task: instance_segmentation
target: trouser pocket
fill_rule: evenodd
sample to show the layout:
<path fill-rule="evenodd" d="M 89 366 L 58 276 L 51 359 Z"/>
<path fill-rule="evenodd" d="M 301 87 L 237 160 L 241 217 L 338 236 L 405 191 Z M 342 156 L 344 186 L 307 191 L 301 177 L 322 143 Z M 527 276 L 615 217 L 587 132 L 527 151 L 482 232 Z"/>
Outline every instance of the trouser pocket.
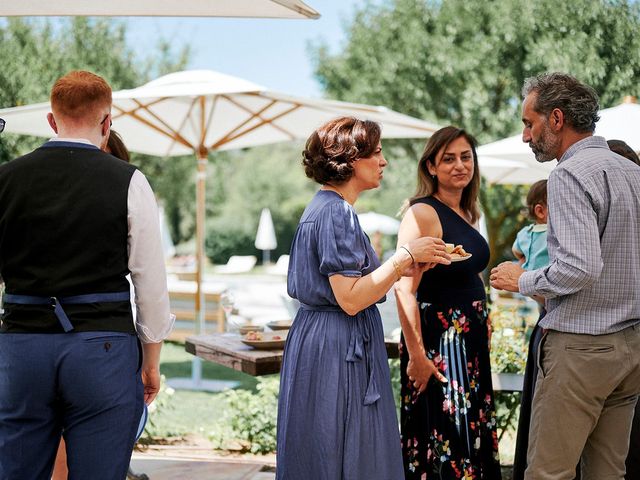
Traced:
<path fill-rule="evenodd" d="M 536 364 L 541 376 L 544 378 L 546 375 L 545 369 L 543 368 L 544 358 L 545 357 L 544 352 L 545 346 L 547 342 L 547 338 L 549 333 L 548 330 L 543 330 L 543 332 L 538 348 L 536 360 Z"/>

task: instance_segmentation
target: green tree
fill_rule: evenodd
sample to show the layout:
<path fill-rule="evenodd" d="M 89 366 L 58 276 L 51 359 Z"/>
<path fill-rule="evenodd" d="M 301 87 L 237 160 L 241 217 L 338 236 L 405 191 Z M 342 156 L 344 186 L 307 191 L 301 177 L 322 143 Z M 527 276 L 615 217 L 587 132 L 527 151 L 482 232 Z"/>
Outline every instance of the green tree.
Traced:
<path fill-rule="evenodd" d="M 137 57 L 126 41 L 126 23 L 116 20 L 75 17 L 71 19 L 56 21 L 45 21 L 10 18 L 0 26 L 0 66 L 0 107 L 3 108 L 47 101 L 51 87 L 57 78 L 73 69 L 87 69 L 104 77 L 115 90 L 135 87 L 156 76 L 184 68 L 188 60 L 189 48 L 185 46 L 178 51 L 172 49 L 168 40 L 160 38 L 155 50 L 150 51 L 144 58 Z M 193 172 L 189 169 L 185 159 L 164 159 L 132 154 L 132 162 L 140 166 L 150 180 L 158 196 L 164 199 L 175 239 L 180 240 L 193 234 L 192 216 L 193 204 Z M 42 139 L 4 134 L 0 138 L 0 163 L 27 152 L 42 143 Z M 184 195 L 187 188 L 191 195 Z"/>
<path fill-rule="evenodd" d="M 209 217 L 207 240 L 207 255 L 213 263 L 225 263 L 231 254 L 259 254 L 254 245 L 261 209 L 270 208 L 279 247 L 273 252 L 273 258 L 288 252 L 301 214 L 318 186 L 306 178 L 301 163 L 302 144 L 294 143 L 284 143 L 258 147 L 240 151 L 216 152 L 210 164 L 208 190 L 208 209 Z"/>
<path fill-rule="evenodd" d="M 640 88 L 640 39 L 637 33 L 640 26 L 640 8 L 636 2 L 606 0 L 583 0 L 571 2 L 508 0 L 498 2 L 479 0 L 389 0 L 381 2 L 369 2 L 355 10 L 352 20 L 346 23 L 346 40 L 342 50 L 333 54 L 323 42 L 311 47 L 317 76 L 328 96 L 350 101 L 385 105 L 396 110 L 445 125 L 451 123 L 462 126 L 484 143 L 517 133 L 520 127 L 520 89 L 525 78 L 544 71 L 559 70 L 571 73 L 593 86 L 600 94 L 603 108 L 614 105 L 625 95 L 638 95 Z M 521 206 L 523 189 L 492 186 L 482 193 L 483 209 L 487 218 L 495 262 L 508 250 L 515 231 L 525 219 L 517 214 Z M 393 161 L 416 163 L 415 145 Z M 391 185 L 401 181 L 388 179 Z M 398 167 L 397 172 L 404 172 L 406 168 Z"/>

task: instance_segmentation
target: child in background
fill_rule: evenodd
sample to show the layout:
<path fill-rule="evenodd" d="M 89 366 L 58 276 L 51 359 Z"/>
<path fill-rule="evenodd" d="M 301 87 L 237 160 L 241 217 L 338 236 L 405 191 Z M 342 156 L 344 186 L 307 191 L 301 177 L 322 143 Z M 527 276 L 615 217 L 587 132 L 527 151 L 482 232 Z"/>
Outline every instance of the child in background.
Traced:
<path fill-rule="evenodd" d="M 523 269 L 528 270 L 534 270 L 546 266 L 549 262 L 547 247 L 547 180 L 540 180 L 532 185 L 527 196 L 526 200 L 529 216 L 533 219 L 535 223 L 529 225 L 520 230 L 517 235 L 514 243 L 512 249 L 514 255 L 519 261 Z"/>

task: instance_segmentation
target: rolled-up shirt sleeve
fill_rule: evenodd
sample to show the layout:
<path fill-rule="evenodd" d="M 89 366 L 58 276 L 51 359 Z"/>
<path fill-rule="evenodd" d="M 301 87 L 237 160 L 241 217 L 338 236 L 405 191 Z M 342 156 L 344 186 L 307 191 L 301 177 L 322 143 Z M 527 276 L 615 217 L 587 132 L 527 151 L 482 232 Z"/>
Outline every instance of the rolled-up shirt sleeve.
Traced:
<path fill-rule="evenodd" d="M 136 330 L 142 343 L 157 343 L 167 338 L 173 327 L 175 316 L 170 313 L 167 281 L 161 237 L 158 210 L 154 194 L 146 178 L 140 171 L 136 171 L 131 179 L 128 194 L 128 238 L 129 268 L 135 292 L 136 316 Z"/>
<path fill-rule="evenodd" d="M 543 268 L 524 273 L 519 280 L 519 292 L 527 296 L 538 295 L 548 299 L 575 293 L 597 281 L 601 274 L 603 266 L 597 215 L 589 192 L 574 175 L 562 168 L 556 168 L 550 176 L 548 183 L 549 222 L 550 228 L 548 237 L 551 260 L 550 264 Z"/>

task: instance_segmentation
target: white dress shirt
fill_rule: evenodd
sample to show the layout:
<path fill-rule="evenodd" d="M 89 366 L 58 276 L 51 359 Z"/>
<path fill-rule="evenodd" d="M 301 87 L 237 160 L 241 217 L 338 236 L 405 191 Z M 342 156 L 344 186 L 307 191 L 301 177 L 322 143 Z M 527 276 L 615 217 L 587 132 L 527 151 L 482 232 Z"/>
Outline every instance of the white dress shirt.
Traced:
<path fill-rule="evenodd" d="M 164 255 L 161 238 L 158 210 L 154 194 L 146 178 L 140 171 L 136 170 L 132 176 L 128 191 L 128 243 L 128 264 L 135 293 L 135 328 L 142 343 L 157 343 L 167 338 L 173 327 L 175 317 L 170 311 Z M 54 138 L 49 141 L 60 141 L 91 144 L 87 139 Z"/>

